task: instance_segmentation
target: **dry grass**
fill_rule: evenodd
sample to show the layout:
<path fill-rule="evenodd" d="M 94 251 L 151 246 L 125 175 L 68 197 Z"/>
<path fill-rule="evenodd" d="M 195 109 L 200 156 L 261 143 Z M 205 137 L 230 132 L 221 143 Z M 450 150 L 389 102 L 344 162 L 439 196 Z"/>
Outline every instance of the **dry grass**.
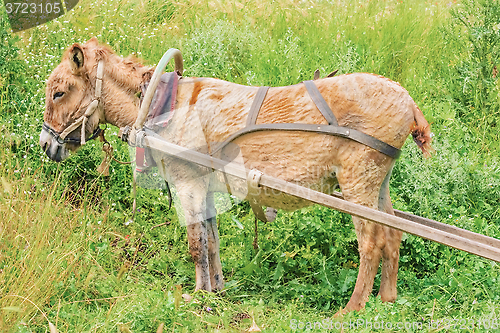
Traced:
<path fill-rule="evenodd" d="M 82 258 L 85 254 L 82 245 L 95 238 L 98 232 L 91 227 L 87 227 L 87 216 L 90 212 L 80 208 L 75 208 L 53 194 L 58 186 L 58 180 L 50 184 L 40 184 L 37 179 L 37 172 L 17 177 L 13 174 L 2 174 L 0 192 L 0 240 L 0 309 L 0 331 L 6 332 L 17 322 L 27 324 L 40 324 L 48 319 L 42 309 L 54 300 L 55 288 L 66 283 L 71 276 L 81 280 L 86 278 L 80 275 L 88 271 L 87 267 L 82 267 Z"/>

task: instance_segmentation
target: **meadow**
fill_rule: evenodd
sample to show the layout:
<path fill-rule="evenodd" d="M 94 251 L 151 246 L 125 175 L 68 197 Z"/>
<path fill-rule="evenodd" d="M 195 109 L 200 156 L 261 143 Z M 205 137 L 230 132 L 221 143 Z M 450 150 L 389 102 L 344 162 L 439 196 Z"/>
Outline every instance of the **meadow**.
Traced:
<path fill-rule="evenodd" d="M 292 213 L 280 211 L 275 222 L 259 225 L 259 250 L 253 250 L 254 216 L 245 202 L 218 216 L 223 270 L 226 280 L 225 295 L 194 292 L 194 267 L 188 251 L 185 228 L 179 224 L 175 209 L 169 210 L 166 192 L 160 189 L 139 189 L 135 222 L 130 223 L 132 167 L 111 162 L 110 176 L 102 176 L 95 170 L 102 160 L 101 143 L 94 140 L 61 164 L 48 161 L 38 144 L 45 102 L 45 80 L 61 59 L 65 49 L 75 42 L 84 42 L 94 36 L 123 56 L 132 54 L 153 66 L 167 49 L 175 46 L 184 54 L 185 76 L 208 76 L 248 85 L 288 86 L 312 78 L 316 68 L 324 75 L 338 69 L 340 74 L 354 72 L 378 73 L 398 82 L 407 89 L 432 126 L 435 154 L 427 160 L 409 138 L 392 174 L 391 195 L 395 208 L 500 239 L 500 84 L 497 67 L 500 61 L 500 2 L 489 0 L 274 0 L 161 1 L 157 0 L 83 0 L 70 12 L 52 22 L 20 33 L 11 34 L 4 8 L 0 6 L 0 332 L 49 332 L 49 321 L 61 332 L 155 332 L 163 322 L 165 332 L 242 332 L 256 326 L 264 332 L 358 331 L 363 332 L 427 332 L 500 331 L 500 266 L 494 262 L 409 235 L 403 236 L 396 303 L 382 303 L 376 295 L 380 281 L 380 270 L 366 309 L 336 318 L 332 315 L 348 302 L 354 287 L 359 263 L 356 238 L 350 216 L 315 205 Z M 117 128 L 108 128 L 107 135 L 121 161 L 130 159 L 128 148 L 116 138 Z M 195 301 L 184 303 L 182 293 L 192 293 Z"/>

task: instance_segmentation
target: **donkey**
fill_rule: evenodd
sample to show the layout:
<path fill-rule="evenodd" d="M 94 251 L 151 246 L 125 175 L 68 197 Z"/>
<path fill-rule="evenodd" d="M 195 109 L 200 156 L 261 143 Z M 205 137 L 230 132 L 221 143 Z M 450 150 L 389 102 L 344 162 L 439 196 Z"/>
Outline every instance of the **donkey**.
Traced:
<path fill-rule="evenodd" d="M 84 140 L 93 138 L 100 124 L 108 123 L 120 128 L 134 124 L 138 114 L 141 86 L 150 79 L 154 68 L 144 66 L 134 58 L 122 58 L 93 38 L 84 44 L 72 44 L 47 80 L 46 95 L 45 124 L 40 136 L 40 146 L 52 160 L 59 162 L 68 157 L 70 151 L 76 151 Z M 339 186 L 346 200 L 394 215 L 389 192 L 389 180 L 395 159 L 363 144 L 343 137 L 300 131 L 260 131 L 241 136 L 233 141 L 246 168 L 259 170 L 269 175 L 330 194 Z M 404 88 L 389 79 L 371 74 L 350 74 L 313 81 L 334 114 L 340 125 L 363 132 L 399 149 L 411 133 L 425 156 L 431 151 L 430 127 L 420 110 Z M 250 107 L 259 89 L 210 78 L 185 78 L 179 80 L 175 104 L 176 108 L 170 122 L 159 134 L 168 141 L 181 146 L 210 154 L 212 142 L 222 142 L 245 125 Z M 213 191 L 226 188 L 224 182 L 232 182 L 226 177 L 200 177 L 200 167 L 153 150 L 152 157 L 158 166 L 160 174 L 175 185 L 185 214 L 189 249 L 195 264 L 196 278 L 196 290 L 214 291 L 223 289 L 224 285 L 219 252 L 219 241 L 214 206 Z M 375 276 L 382 259 L 382 274 L 379 294 L 382 301 L 395 302 L 399 252 L 403 232 L 353 216 L 359 247 L 360 260 L 359 271 L 353 294 L 343 311 L 359 310 L 364 307 L 372 290 Z M 288 123 L 325 124 L 326 120 L 308 95 L 304 84 L 269 88 L 256 120 L 257 124 Z M 262 191 L 260 197 L 261 205 L 290 210 L 306 206 L 309 202 L 281 193 Z M 97 99 L 96 111 L 88 114 L 87 121 L 73 126 Z M 231 186 L 230 190 L 244 197 L 244 191 L 238 191 L 238 186 Z M 99 61 L 104 65 L 100 77 L 97 71 Z M 60 134 L 66 130 L 67 137 L 61 138 Z"/>

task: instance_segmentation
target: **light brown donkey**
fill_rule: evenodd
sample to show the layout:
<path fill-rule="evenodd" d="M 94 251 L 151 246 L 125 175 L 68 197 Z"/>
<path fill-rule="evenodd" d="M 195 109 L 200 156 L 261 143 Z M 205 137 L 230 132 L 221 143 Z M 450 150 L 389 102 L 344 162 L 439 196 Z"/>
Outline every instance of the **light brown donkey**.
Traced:
<path fill-rule="evenodd" d="M 139 107 L 138 94 L 141 84 L 150 79 L 153 69 L 144 66 L 132 58 L 121 58 L 92 38 L 83 45 L 75 44 L 69 48 L 47 81 L 45 123 L 40 138 L 40 144 L 52 160 L 61 161 L 81 145 L 80 125 L 71 132 L 72 126 L 87 112 L 88 119 L 82 123 L 88 140 L 102 122 L 121 127 L 135 123 Z M 238 147 L 241 160 L 248 169 L 257 169 L 269 175 L 330 194 L 338 183 L 346 200 L 393 214 L 389 191 L 389 179 L 395 159 L 360 143 L 336 136 L 300 131 L 264 131 L 247 134 L 236 139 L 228 150 Z M 431 148 L 430 128 L 422 113 L 404 88 L 389 79 L 369 74 L 351 74 L 313 81 L 333 112 L 340 125 L 363 132 L 397 148 L 401 148 L 409 134 L 413 134 L 415 141 L 426 155 Z M 175 113 L 166 127 L 158 134 L 172 143 L 206 153 L 212 153 L 212 143 L 222 142 L 232 134 L 245 127 L 249 110 L 258 89 L 210 78 L 185 78 L 179 81 Z M 242 197 L 246 196 L 246 185 L 233 179 L 205 176 L 203 168 L 172 157 L 153 152 L 153 157 L 163 176 L 175 185 L 182 205 L 187 225 L 189 248 L 196 267 L 196 288 L 210 291 L 223 288 L 224 284 L 219 254 L 219 243 L 213 196 L 213 191 L 227 188 L 222 181 L 228 181 L 233 194 Z M 401 232 L 353 216 L 353 221 L 358 239 L 360 258 L 359 272 L 354 291 L 344 311 L 357 310 L 363 308 L 371 292 L 379 264 L 382 258 L 382 279 L 379 293 L 383 301 L 394 301 L 397 295 L 396 286 Z M 269 88 L 261 108 L 256 124 L 283 123 L 326 124 L 326 120 L 312 101 L 303 83 L 291 86 Z M 280 193 L 263 191 L 260 198 L 263 205 L 290 210 L 306 206 L 308 202 Z M 69 127 L 71 133 L 63 139 L 59 134 Z M 226 153 L 223 149 L 214 156 L 222 159 Z M 99 61 L 102 73 L 97 75 Z"/>

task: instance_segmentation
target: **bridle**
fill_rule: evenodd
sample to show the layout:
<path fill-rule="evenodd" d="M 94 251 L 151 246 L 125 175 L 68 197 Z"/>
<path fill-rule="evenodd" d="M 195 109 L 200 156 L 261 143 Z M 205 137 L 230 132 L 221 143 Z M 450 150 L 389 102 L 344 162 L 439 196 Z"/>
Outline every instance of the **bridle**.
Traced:
<path fill-rule="evenodd" d="M 42 126 L 42 129 L 49 133 L 60 145 L 67 143 L 74 144 L 81 144 L 81 145 L 85 144 L 85 141 L 88 141 L 92 140 L 99 136 L 100 132 L 101 134 L 102 129 L 98 127 L 92 134 L 91 136 L 83 141 L 79 138 L 70 138 L 64 137 L 63 139 L 63 133 L 59 133 L 54 130 L 48 125 L 44 122 Z"/>
<path fill-rule="evenodd" d="M 104 67 L 104 61 L 100 60 L 97 66 L 97 71 L 95 92 L 95 96 L 92 102 L 88 106 L 84 114 L 76 120 L 64 130 L 61 132 L 54 131 L 45 121 L 42 126 L 42 129 L 49 133 L 60 145 L 67 143 L 85 145 L 86 141 L 94 139 L 100 134 L 101 130 L 98 126 L 93 132 L 92 134 L 87 140 L 86 137 L 85 129 L 88 119 L 98 110 L 103 113 L 103 108 L 101 99 L 102 93 L 102 83 Z M 80 138 L 68 138 L 67 136 L 72 132 L 79 127 L 81 125 L 81 134 Z"/>

